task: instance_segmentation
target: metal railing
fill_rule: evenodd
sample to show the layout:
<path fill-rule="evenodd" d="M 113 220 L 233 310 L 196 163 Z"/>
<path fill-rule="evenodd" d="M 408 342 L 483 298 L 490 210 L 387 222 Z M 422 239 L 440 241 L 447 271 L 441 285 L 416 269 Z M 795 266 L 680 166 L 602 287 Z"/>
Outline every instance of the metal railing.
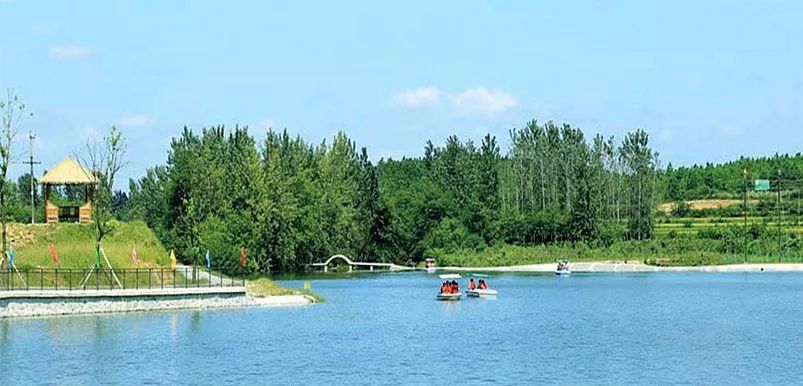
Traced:
<path fill-rule="evenodd" d="M 117 290 L 121 289 L 134 290 L 181 288 L 222 287 L 234 287 L 245 286 L 246 273 L 228 271 L 224 274 L 219 270 L 197 267 L 187 267 L 185 268 L 138 268 L 116 269 L 112 270 L 100 268 L 82 269 L 57 269 L 23 268 L 18 270 L 5 268 L 0 271 L 0 291 L 39 290 Z"/>

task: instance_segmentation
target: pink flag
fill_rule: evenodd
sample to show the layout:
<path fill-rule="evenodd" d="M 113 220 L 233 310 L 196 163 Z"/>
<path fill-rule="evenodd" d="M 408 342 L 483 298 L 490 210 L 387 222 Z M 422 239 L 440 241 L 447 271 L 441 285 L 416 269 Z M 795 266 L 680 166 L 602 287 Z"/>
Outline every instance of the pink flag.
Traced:
<path fill-rule="evenodd" d="M 134 264 L 138 264 L 138 256 L 136 248 L 134 247 L 131 253 L 131 257 L 133 265 Z"/>

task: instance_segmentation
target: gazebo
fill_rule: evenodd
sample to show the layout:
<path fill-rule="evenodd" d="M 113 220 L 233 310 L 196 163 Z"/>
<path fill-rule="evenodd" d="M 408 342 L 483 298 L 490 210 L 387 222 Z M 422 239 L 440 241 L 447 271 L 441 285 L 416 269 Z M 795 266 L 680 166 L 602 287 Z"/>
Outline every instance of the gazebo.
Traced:
<path fill-rule="evenodd" d="M 90 188 L 98 182 L 94 175 L 68 155 L 65 159 L 46 172 L 39 182 L 44 188 L 45 208 L 45 214 L 46 222 L 50 224 L 62 222 L 74 222 L 87 223 L 91 222 L 92 216 L 92 200 Z M 51 201 L 51 187 L 59 185 L 77 185 L 84 186 L 84 204 L 80 206 L 58 206 Z"/>

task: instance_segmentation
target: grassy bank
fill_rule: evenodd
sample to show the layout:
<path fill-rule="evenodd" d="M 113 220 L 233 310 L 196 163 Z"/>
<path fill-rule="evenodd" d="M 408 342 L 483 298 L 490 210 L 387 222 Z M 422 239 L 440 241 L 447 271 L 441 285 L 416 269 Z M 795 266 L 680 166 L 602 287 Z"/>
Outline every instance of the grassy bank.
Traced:
<path fill-rule="evenodd" d="M 292 295 L 306 295 L 312 298 L 317 303 L 325 302 L 325 298 L 322 296 L 310 290 L 305 289 L 299 290 L 279 286 L 276 282 L 266 278 L 260 278 L 246 282 L 246 291 L 250 296 L 257 297 Z"/>
<path fill-rule="evenodd" d="M 21 273 L 8 273 L 0 278 L 0 286 L 6 288 L 45 287 L 74 288 L 85 282 L 88 288 L 105 288 L 118 287 L 104 261 L 100 271 L 89 273 L 95 262 L 95 239 L 92 224 L 9 224 L 8 240 L 15 248 L 15 264 Z M 127 288 L 203 285 L 205 281 L 188 279 L 179 273 L 171 271 L 168 253 L 153 233 L 144 222 L 116 222 L 114 231 L 103 240 L 103 248 L 117 274 L 118 280 Z M 51 244 L 55 247 L 59 262 L 54 264 L 51 257 L 49 248 Z M 138 261 L 135 265 L 131 258 L 133 248 L 137 249 Z"/>
<path fill-rule="evenodd" d="M 10 224 L 9 229 L 9 240 L 13 240 L 16 253 L 15 263 L 19 269 L 35 268 L 83 269 L 91 266 L 95 260 L 95 245 L 92 224 L 58 224 L 48 225 Z M 154 268 L 170 266 L 169 253 L 143 221 L 117 222 L 114 231 L 103 240 L 103 247 L 106 254 L 114 268 Z M 57 265 L 52 263 L 49 248 L 51 242 L 55 247 L 59 260 Z M 131 252 L 136 247 L 139 261 L 136 265 L 131 258 Z"/>
<path fill-rule="evenodd" d="M 624 241 L 615 243 L 609 247 L 591 247 L 581 243 L 554 245 L 520 246 L 516 245 L 498 245 L 479 250 L 467 250 L 447 253 L 436 251 L 439 266 L 482 267 L 554 263 L 565 258 L 573 262 L 604 261 L 621 261 L 640 262 L 651 265 L 666 266 L 693 266 L 750 263 L 792 263 L 803 262 L 803 255 L 798 251 L 787 251 L 780 256 L 776 253 L 744 254 L 733 252 L 722 252 L 730 247 L 726 241 L 695 238 L 658 239 L 642 241 Z"/>

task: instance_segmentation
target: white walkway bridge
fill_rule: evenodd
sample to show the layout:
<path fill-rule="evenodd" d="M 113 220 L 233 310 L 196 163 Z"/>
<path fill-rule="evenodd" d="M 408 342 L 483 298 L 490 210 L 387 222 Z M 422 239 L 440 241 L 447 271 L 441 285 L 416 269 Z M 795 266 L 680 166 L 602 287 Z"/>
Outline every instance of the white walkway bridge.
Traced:
<path fill-rule="evenodd" d="M 375 269 L 395 271 L 408 270 L 413 268 L 389 263 L 365 262 L 361 262 L 353 261 L 345 255 L 338 254 L 332 256 L 325 261 L 311 264 L 312 268 L 319 268 L 326 272 L 328 271 L 328 268 L 333 261 L 340 259 L 348 265 L 349 272 L 351 272 L 355 269 L 367 269 L 373 272 Z"/>

